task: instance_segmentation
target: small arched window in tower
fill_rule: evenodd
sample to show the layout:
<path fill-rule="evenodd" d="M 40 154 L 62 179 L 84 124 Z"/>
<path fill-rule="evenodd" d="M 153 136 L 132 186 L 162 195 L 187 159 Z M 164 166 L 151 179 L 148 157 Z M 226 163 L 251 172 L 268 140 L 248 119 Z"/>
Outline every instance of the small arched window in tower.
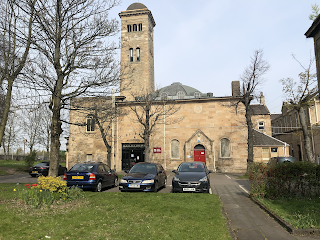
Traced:
<path fill-rule="evenodd" d="M 180 99 L 184 99 L 185 95 L 186 94 L 182 91 L 179 91 L 177 94 L 177 98 Z"/>
<path fill-rule="evenodd" d="M 140 61 L 140 48 L 136 48 L 137 60 L 138 61 Z"/>
<path fill-rule="evenodd" d="M 133 50 L 134 49 L 130 48 L 130 62 L 133 62 Z"/>
<path fill-rule="evenodd" d="M 195 98 L 200 98 L 200 92 L 195 92 L 194 95 Z"/>
<path fill-rule="evenodd" d="M 221 157 L 224 158 L 230 157 L 230 140 L 226 138 L 222 138 L 224 139 L 221 139 Z"/>
<path fill-rule="evenodd" d="M 131 25 L 127 25 L 127 31 L 130 32 L 131 32 Z"/>
<path fill-rule="evenodd" d="M 137 31 L 137 24 L 133 24 L 133 31 Z"/>
<path fill-rule="evenodd" d="M 175 139 L 171 141 L 171 158 L 178 159 L 180 158 L 180 144 L 178 140 Z"/>
<path fill-rule="evenodd" d="M 142 24 L 141 22 L 138 26 L 138 30 L 141 31 L 142 31 Z"/>

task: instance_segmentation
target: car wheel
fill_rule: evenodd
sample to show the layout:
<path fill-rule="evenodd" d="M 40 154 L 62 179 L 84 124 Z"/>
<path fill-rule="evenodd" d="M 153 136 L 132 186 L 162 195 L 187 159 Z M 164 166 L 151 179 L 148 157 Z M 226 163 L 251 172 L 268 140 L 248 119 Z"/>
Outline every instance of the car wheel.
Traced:
<path fill-rule="evenodd" d="M 101 181 L 99 181 L 96 187 L 95 191 L 97 192 L 101 192 L 102 188 L 102 184 Z"/>
<path fill-rule="evenodd" d="M 114 181 L 113 187 L 117 187 L 118 185 L 118 178 L 115 178 Z"/>
<path fill-rule="evenodd" d="M 155 194 L 158 190 L 158 185 L 156 181 L 155 183 L 154 190 Z"/>

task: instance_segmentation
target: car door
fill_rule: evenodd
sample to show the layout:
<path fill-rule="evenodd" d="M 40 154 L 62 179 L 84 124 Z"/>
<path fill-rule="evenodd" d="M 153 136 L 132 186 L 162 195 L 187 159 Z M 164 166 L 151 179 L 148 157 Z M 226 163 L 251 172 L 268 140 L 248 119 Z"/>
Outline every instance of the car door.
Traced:
<path fill-rule="evenodd" d="M 114 182 L 114 180 L 112 172 L 109 166 L 105 165 L 104 165 L 106 172 L 106 183 L 108 186 L 112 186 Z"/>
<path fill-rule="evenodd" d="M 100 164 L 97 168 L 97 173 L 100 180 L 101 178 L 102 186 L 108 186 L 108 182 L 107 173 L 105 168 L 103 164 Z"/>

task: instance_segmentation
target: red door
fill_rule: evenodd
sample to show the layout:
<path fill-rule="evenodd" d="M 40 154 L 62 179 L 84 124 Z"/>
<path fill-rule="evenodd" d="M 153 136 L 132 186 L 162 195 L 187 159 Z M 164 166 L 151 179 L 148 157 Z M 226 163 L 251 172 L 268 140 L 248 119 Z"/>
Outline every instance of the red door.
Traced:
<path fill-rule="evenodd" d="M 194 149 L 194 161 L 198 161 L 201 162 L 206 163 L 205 156 L 205 149 Z"/>

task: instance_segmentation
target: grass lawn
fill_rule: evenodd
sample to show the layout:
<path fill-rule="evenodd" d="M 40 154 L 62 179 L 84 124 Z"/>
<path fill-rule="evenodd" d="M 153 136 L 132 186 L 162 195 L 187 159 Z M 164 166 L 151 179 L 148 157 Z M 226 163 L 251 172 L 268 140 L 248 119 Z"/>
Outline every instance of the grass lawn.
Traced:
<path fill-rule="evenodd" d="M 0 184 L 0 239 L 48 239 L 86 239 L 158 239 L 217 239 L 222 240 L 230 238 L 226 225 L 226 221 L 221 212 L 221 203 L 217 195 L 201 194 L 124 193 L 115 193 L 105 192 L 101 193 L 85 192 L 85 198 L 61 205 L 55 205 L 48 209 L 32 209 L 17 200 L 18 192 L 25 188 L 23 184 L 18 185 L 12 184 Z"/>
<path fill-rule="evenodd" d="M 307 199 L 287 199 L 285 198 L 276 200 L 262 199 L 256 199 L 258 200 L 284 220 L 292 225 L 293 227 L 301 229 L 316 228 L 320 228 L 320 196 L 319 198 Z"/>

